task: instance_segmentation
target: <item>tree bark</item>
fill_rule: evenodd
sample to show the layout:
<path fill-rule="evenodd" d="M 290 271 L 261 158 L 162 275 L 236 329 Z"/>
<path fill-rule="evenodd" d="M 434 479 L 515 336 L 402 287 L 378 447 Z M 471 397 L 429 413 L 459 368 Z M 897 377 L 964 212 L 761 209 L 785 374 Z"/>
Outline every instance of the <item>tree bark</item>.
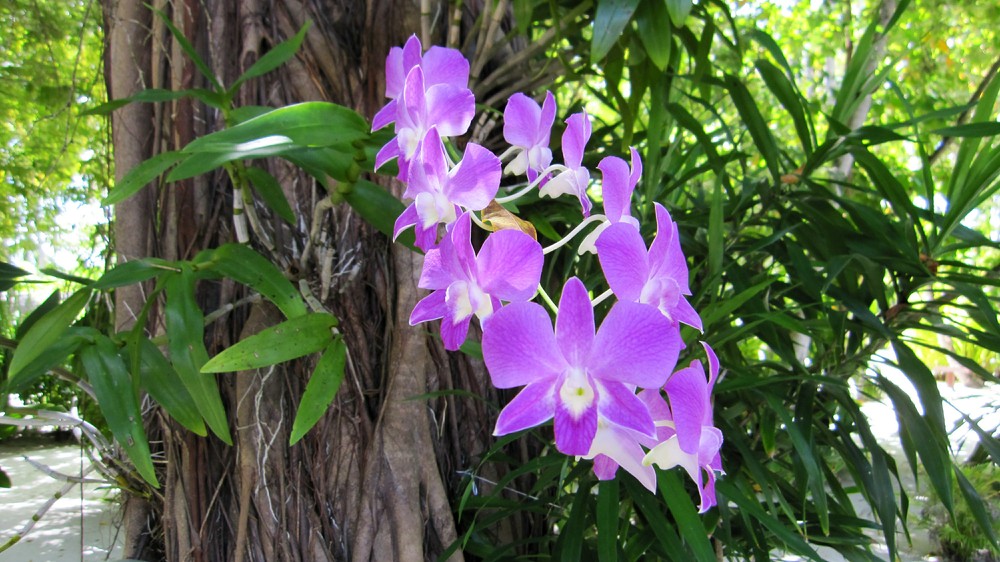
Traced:
<path fill-rule="evenodd" d="M 314 361 L 310 359 L 218 378 L 234 438 L 232 448 L 213 437 L 194 436 L 153 408 L 146 423 L 166 462 L 160 466 L 162 487 L 146 500 L 128 499 L 125 558 L 207 561 L 423 560 L 436 557 L 458 537 L 449 501 L 459 476 L 491 442 L 492 414 L 480 401 L 454 398 L 411 399 L 436 390 L 461 386 L 495 401 L 482 365 L 444 353 L 426 330 L 410 327 L 406 319 L 419 296 L 416 286 L 422 257 L 392 244 L 346 208 L 316 209 L 328 189 L 282 161 L 265 165 L 279 181 L 301 220 L 287 226 L 262 206 L 256 207 L 275 250 L 256 245 L 339 318 L 350 356 L 344 382 L 330 410 L 298 444 L 288 447 L 291 422 Z M 384 102 L 384 61 L 389 48 L 422 31 L 419 3 L 402 0 L 319 0 L 307 3 L 294 0 L 161 0 L 154 2 L 186 36 L 225 85 L 277 43 L 293 35 L 308 19 L 314 22 L 298 55 L 278 70 L 242 86 L 236 104 L 278 106 L 308 100 L 334 101 L 370 117 Z M 117 251 L 121 260 L 147 256 L 186 260 L 204 248 L 232 241 L 232 187 L 223 173 L 168 185 L 153 185 L 116 208 Z M 198 88 L 209 84 L 141 0 L 105 0 L 108 87 L 113 99 L 128 96 L 145 87 Z M 178 150 L 199 135 L 223 128 L 222 115 L 187 98 L 167 105 L 127 105 L 113 115 L 115 159 L 118 178 L 143 160 L 165 150 Z M 281 320 L 268 304 L 235 310 L 205 329 L 211 354 Z M 241 287 L 227 281 L 198 284 L 197 298 L 205 313 L 245 296 Z M 147 294 L 139 290 L 118 293 L 118 328 L 127 329 Z M 441 44 L 450 21 L 449 3 L 435 2 L 423 20 Z M 154 307 L 147 330 L 155 334 L 163 329 Z M 399 196 L 400 184 L 375 179 Z M 462 560 L 460 550 L 449 559 Z"/>

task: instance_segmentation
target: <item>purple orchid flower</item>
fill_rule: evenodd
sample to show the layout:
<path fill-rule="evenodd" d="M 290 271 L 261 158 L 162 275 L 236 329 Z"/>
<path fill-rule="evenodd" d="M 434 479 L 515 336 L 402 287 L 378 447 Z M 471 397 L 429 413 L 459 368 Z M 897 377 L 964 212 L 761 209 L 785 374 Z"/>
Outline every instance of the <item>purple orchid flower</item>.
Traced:
<path fill-rule="evenodd" d="M 406 76 L 401 95 L 395 109 L 395 128 L 396 136 L 380 149 L 376 156 L 375 165 L 377 169 L 393 158 L 399 158 L 400 181 L 408 181 L 406 176 L 410 162 L 430 129 L 436 129 L 440 137 L 452 137 L 464 134 L 470 125 L 475 112 L 475 99 L 469 88 L 459 88 L 449 83 L 425 84 L 423 69 L 419 65 L 413 67 Z"/>
<path fill-rule="evenodd" d="M 431 128 L 414 159 L 410 162 L 407 187 L 402 197 L 415 199 L 397 219 L 394 226 L 394 240 L 406 227 L 415 226 L 416 246 L 426 251 L 435 246 L 438 223 L 452 224 L 457 216 L 459 207 L 469 210 L 483 210 L 496 195 L 501 177 L 501 165 L 499 159 L 487 149 L 474 143 L 469 143 L 461 161 L 450 171 L 442 142 L 436 128 Z"/>
<path fill-rule="evenodd" d="M 589 451 L 583 458 L 594 459 L 593 470 L 599 480 L 612 480 L 620 466 L 630 473 L 651 492 L 656 491 L 656 475 L 652 465 L 642 464 L 646 452 L 642 447 L 652 448 L 658 441 L 647 436 L 617 425 L 599 417 L 597 433 Z"/>
<path fill-rule="evenodd" d="M 551 128 L 555 119 L 556 105 L 552 92 L 547 92 L 541 108 L 533 99 L 521 93 L 516 93 L 510 97 L 504 111 L 503 135 L 505 140 L 519 152 L 505 168 L 504 173 L 518 175 L 526 173 L 529 181 L 534 181 L 542 171 L 550 165 L 552 158 L 552 153 L 549 147 Z"/>
<path fill-rule="evenodd" d="M 396 120 L 397 99 L 403 92 L 406 77 L 413 68 L 420 66 L 425 77 L 425 87 L 429 88 L 438 84 L 446 84 L 458 89 L 468 89 L 469 63 L 458 50 L 436 46 L 431 46 L 426 53 L 422 54 L 422 45 L 416 35 L 412 35 L 403 47 L 392 47 L 386 60 L 386 87 L 385 94 L 391 101 L 376 114 L 373 120 L 372 131 L 377 130 Z"/>
<path fill-rule="evenodd" d="M 583 217 L 588 217 L 592 208 L 592 204 L 586 192 L 590 177 L 589 171 L 581 165 L 586 145 L 591 135 L 591 124 L 589 116 L 584 111 L 570 116 L 566 121 L 567 125 L 562 137 L 562 146 L 566 169 L 544 185 L 540 191 L 540 195 L 547 196 L 554 198 L 564 194 L 569 194 L 577 196 L 582 206 Z"/>
<path fill-rule="evenodd" d="M 655 431 L 649 412 L 633 391 L 635 387 L 658 388 L 676 361 L 681 345 L 679 334 L 670 328 L 669 321 L 650 306 L 622 301 L 612 307 L 596 334 L 593 310 L 586 288 L 580 280 L 574 277 L 566 282 L 559 305 L 554 332 L 548 312 L 536 303 L 512 303 L 495 312 L 484 324 L 482 346 L 484 359 L 494 385 L 499 388 L 525 387 L 500 413 L 493 435 L 503 435 L 540 424 L 554 417 L 556 448 L 567 455 L 588 455 L 597 432 L 599 416 L 622 427 L 653 437 Z"/>
<path fill-rule="evenodd" d="M 621 222 L 608 226 L 597 239 L 596 245 L 601 265 L 612 291 L 620 300 L 645 303 L 655 306 L 673 322 L 681 322 L 702 330 L 701 318 L 684 297 L 691 294 L 688 282 L 688 268 L 680 244 L 677 226 L 663 206 L 655 202 L 657 233 L 647 252 L 641 235 L 633 225 Z"/>
<path fill-rule="evenodd" d="M 652 413 L 658 427 L 658 438 L 662 441 L 648 452 L 643 460 L 646 465 L 655 464 L 664 470 L 680 465 L 698 486 L 701 498 L 699 510 L 702 514 L 716 504 L 715 483 L 717 473 L 723 473 L 719 451 L 724 440 L 720 430 L 713 426 L 711 394 L 719 373 L 719 361 L 711 347 L 703 343 L 709 361 L 709 375 L 707 379 L 701 363 L 694 360 L 688 368 L 679 370 L 669 378 L 664 388 L 669 401 L 669 409 L 658 390 L 647 390 L 639 395 Z"/>
<path fill-rule="evenodd" d="M 435 291 L 416 304 L 409 320 L 411 325 L 441 318 L 441 335 L 446 350 L 457 350 L 465 340 L 472 316 L 478 316 L 481 322 L 501 306 L 501 301 L 526 301 L 533 297 L 537 289 L 543 263 L 542 249 L 539 243 L 523 232 L 515 230 L 500 230 L 488 236 L 478 254 L 475 254 L 471 243 L 471 217 L 466 211 L 451 225 L 438 248 L 430 250 L 426 255 L 418 287 Z"/>
<path fill-rule="evenodd" d="M 638 220 L 631 215 L 631 199 L 635 188 L 642 174 L 642 164 L 640 155 L 635 148 L 630 147 L 631 166 L 622 159 L 615 156 L 609 156 L 602 159 L 598 166 L 602 173 L 602 192 L 605 220 L 585 237 L 579 248 L 578 253 L 582 254 L 586 252 L 596 253 L 595 242 L 605 229 L 613 224 L 622 223 L 632 224 L 637 230 L 639 226 Z"/>

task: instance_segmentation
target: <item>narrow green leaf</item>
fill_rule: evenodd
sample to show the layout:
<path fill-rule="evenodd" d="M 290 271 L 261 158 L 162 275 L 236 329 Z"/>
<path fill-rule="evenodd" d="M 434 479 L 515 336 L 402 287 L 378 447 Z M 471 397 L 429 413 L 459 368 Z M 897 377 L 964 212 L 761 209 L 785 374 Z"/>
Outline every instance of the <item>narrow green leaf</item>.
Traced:
<path fill-rule="evenodd" d="M 276 45 L 261 57 L 235 81 L 228 91 L 231 96 L 242 83 L 255 77 L 261 76 L 277 68 L 293 57 L 300 47 L 308 30 L 313 22 L 307 21 L 295 36 Z"/>
<path fill-rule="evenodd" d="M 799 554 L 810 557 L 814 560 L 824 560 L 795 530 L 796 527 L 784 523 L 765 511 L 752 491 L 744 491 L 737 487 L 734 481 L 722 477 L 716 484 L 716 491 L 720 495 L 719 502 L 730 501 L 736 504 L 738 508 L 770 531 L 787 546 Z"/>
<path fill-rule="evenodd" d="M 560 555 L 559 559 L 565 562 L 579 562 L 582 558 L 583 535 L 585 529 L 589 526 L 587 520 L 590 511 L 587 506 L 590 495 L 590 487 L 582 484 L 575 492 L 568 518 L 557 542 L 557 548 Z"/>
<path fill-rule="evenodd" d="M 659 1 L 641 3 L 635 14 L 639 37 L 649 57 L 660 71 L 664 71 L 669 64 L 673 42 L 669 17 L 665 5 Z"/>
<path fill-rule="evenodd" d="M 743 83 L 735 76 L 727 74 L 724 79 L 725 86 L 729 92 L 732 100 L 754 142 L 756 149 L 759 150 L 765 161 L 775 183 L 779 182 L 781 177 L 779 153 L 776 142 L 753 97 Z"/>
<path fill-rule="evenodd" d="M 256 192 L 268 207 L 289 224 L 296 224 L 295 215 L 277 179 L 262 168 L 254 167 L 246 167 L 246 174 Z"/>
<path fill-rule="evenodd" d="M 780 70 L 767 60 L 758 60 L 755 65 L 760 75 L 769 89 L 791 117 L 797 134 L 803 147 L 804 152 L 807 157 L 812 153 L 813 147 L 812 131 L 800 95 L 786 74 Z"/>
<path fill-rule="evenodd" d="M 148 338 L 142 338 L 139 344 L 139 385 L 179 423 L 194 433 L 201 436 L 207 435 L 207 429 L 194 401 L 176 372 L 158 348 Z"/>
<path fill-rule="evenodd" d="M 915 449 L 920 458 L 923 469 L 948 512 L 953 513 L 953 503 L 950 471 L 952 464 L 947 447 L 938 436 L 937 432 L 925 417 L 920 415 L 908 395 L 897 386 L 883 377 L 878 377 L 878 383 L 892 402 L 899 423 L 901 439 L 909 439 L 909 445 Z M 916 467 L 910 467 L 914 470 L 916 476 Z"/>
<path fill-rule="evenodd" d="M 141 163 L 127 173 L 110 191 L 107 197 L 102 201 L 102 205 L 113 205 L 130 197 L 182 159 L 187 158 L 186 154 L 171 151 L 161 153 Z"/>
<path fill-rule="evenodd" d="M 150 9 L 162 20 L 183 50 L 196 66 L 199 70 L 215 87 L 219 91 L 223 90 L 221 84 L 210 68 L 204 61 L 190 42 L 174 24 L 166 14 L 159 10 L 150 6 Z"/>
<path fill-rule="evenodd" d="M 4 392 L 16 393 L 32 384 L 46 374 L 55 367 L 63 365 L 68 357 L 82 344 L 92 340 L 97 331 L 88 327 L 69 327 L 55 342 L 48 346 L 44 353 L 40 354 L 21 368 L 16 378 L 10 376 L 2 387 Z"/>
<path fill-rule="evenodd" d="M 708 538 L 708 534 L 692 502 L 685 500 L 688 496 L 684 486 L 678 477 L 676 471 L 664 471 L 658 475 L 658 487 L 664 498 L 669 498 L 666 503 L 686 543 L 691 547 L 696 559 L 700 562 L 716 562 L 715 552 Z"/>
<path fill-rule="evenodd" d="M 312 428 L 327 410 L 332 402 L 343 380 L 347 354 L 346 345 L 341 337 L 337 337 L 329 343 L 314 370 L 301 399 L 293 424 L 289 444 L 294 445 Z"/>
<path fill-rule="evenodd" d="M 222 97 L 217 93 L 210 90 L 201 89 L 168 90 L 164 89 L 145 89 L 130 97 L 113 100 L 82 111 L 80 115 L 107 115 L 119 108 L 134 102 L 157 102 L 170 101 L 187 97 L 192 97 L 212 107 L 221 109 L 224 103 Z"/>
<path fill-rule="evenodd" d="M 762 291 L 777 280 L 776 279 L 766 279 L 742 291 L 738 294 L 731 296 L 727 296 L 723 301 L 715 303 L 710 310 L 706 311 L 703 315 L 703 323 L 706 328 L 710 325 L 719 320 L 728 316 L 750 299 Z"/>
<path fill-rule="evenodd" d="M 143 282 L 153 278 L 160 273 L 177 270 L 168 261 L 156 258 L 143 258 L 118 264 L 88 286 L 92 289 L 106 290 Z"/>
<path fill-rule="evenodd" d="M 998 547 L 998 538 L 994 528 L 993 515 L 990 513 L 996 509 L 995 505 L 988 506 L 974 486 L 962 472 L 958 466 L 953 466 L 955 477 L 959 485 L 959 489 L 966 501 L 967 505 L 978 525 L 980 530 L 988 539 L 996 550 Z M 996 495 L 996 488 L 989 491 L 995 498 Z"/>
<path fill-rule="evenodd" d="M 223 351 L 205 364 L 200 371 L 204 373 L 216 373 L 246 370 L 268 366 L 298 358 L 321 350 L 330 345 L 332 336 L 331 329 L 337 325 L 337 319 L 326 313 L 310 313 L 303 316 L 296 317 L 266 329 L 239 342 Z"/>
<path fill-rule="evenodd" d="M 0 281 L 7 281 L 16 279 L 30 274 L 29 272 L 5 262 L 0 261 Z"/>
<path fill-rule="evenodd" d="M 931 131 L 932 134 L 948 137 L 957 137 L 961 138 L 970 137 L 990 137 L 1000 135 L 1000 122 L 992 121 L 986 121 L 939 128 Z"/>
<path fill-rule="evenodd" d="M 593 31 L 591 47 L 591 62 L 596 65 L 607 55 L 611 48 L 619 39 L 631 19 L 639 4 L 639 0 L 599 0 L 594 18 Z"/>
<path fill-rule="evenodd" d="M 142 418 L 138 400 L 128 371 L 111 340 L 102 335 L 96 338 L 95 344 L 83 348 L 80 352 L 80 358 L 92 386 L 99 406 L 115 438 L 125 450 L 141 476 L 154 487 L 159 487 L 152 461 L 146 435 L 142 423 Z"/>
<path fill-rule="evenodd" d="M 171 363 L 192 398 L 197 409 L 215 435 L 228 444 L 232 444 L 225 410 L 215 377 L 201 373 L 201 367 L 208 361 L 208 355 L 204 342 L 204 317 L 195 299 L 194 288 L 196 278 L 190 268 L 185 265 L 181 273 L 167 275 L 162 279 L 166 298 L 164 313 Z"/>
<path fill-rule="evenodd" d="M 598 558 L 599 562 L 617 562 L 618 554 L 619 490 L 618 479 L 599 481 L 596 515 L 597 541 Z"/>
<path fill-rule="evenodd" d="M 85 285 L 90 285 L 93 280 L 91 279 L 63 272 L 53 267 L 46 267 L 39 270 L 40 272 L 51 277 L 74 283 Z"/>
<path fill-rule="evenodd" d="M 59 305 L 60 301 L 60 295 L 58 290 L 51 292 L 49 297 L 34 309 L 29 314 L 17 327 L 15 334 L 15 339 L 21 340 L 28 331 L 37 321 Z"/>
<path fill-rule="evenodd" d="M 83 309 L 90 297 L 90 289 L 81 289 L 68 298 L 61 304 L 39 319 L 34 324 L 21 339 L 19 344 L 12 357 L 8 372 L 8 384 L 12 387 L 16 387 L 19 383 L 18 378 L 23 369 L 43 354 L 48 352 L 49 348 L 58 342 Z"/>
<path fill-rule="evenodd" d="M 676 556 L 678 560 L 687 559 L 686 553 L 674 526 L 669 522 L 662 509 L 662 505 L 645 488 L 641 488 L 633 480 L 624 480 L 628 496 L 632 498 L 637 510 L 648 522 L 647 530 L 651 530 L 663 550 Z"/>
<path fill-rule="evenodd" d="M 672 21 L 676 27 L 683 27 L 692 9 L 693 5 L 692 0 L 666 0 L 666 7 Z"/>
<path fill-rule="evenodd" d="M 243 284 L 258 292 L 274 304 L 289 319 L 305 315 L 307 310 L 303 299 L 295 287 L 274 264 L 252 249 L 239 243 L 231 243 L 200 253 L 193 262 L 202 270 L 219 273 Z"/>

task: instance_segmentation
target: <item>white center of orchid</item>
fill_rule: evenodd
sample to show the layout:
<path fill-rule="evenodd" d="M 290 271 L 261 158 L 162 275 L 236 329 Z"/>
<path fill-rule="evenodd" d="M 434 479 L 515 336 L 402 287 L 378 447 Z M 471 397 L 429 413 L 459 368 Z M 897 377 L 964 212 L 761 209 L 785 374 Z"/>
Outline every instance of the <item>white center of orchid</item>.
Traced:
<path fill-rule="evenodd" d="M 447 288 L 446 300 L 452 305 L 453 321 L 456 323 L 475 314 L 481 321 L 493 313 L 493 307 L 490 297 L 485 293 L 476 284 L 465 281 L 456 281 Z"/>
<path fill-rule="evenodd" d="M 595 397 L 595 392 L 589 381 L 585 372 L 581 369 L 577 367 L 572 367 L 567 371 L 565 379 L 559 391 L 559 395 L 564 405 L 574 419 L 578 419 L 584 412 L 590 408 L 594 401 Z"/>
<path fill-rule="evenodd" d="M 405 127 L 407 128 L 400 128 L 397 134 L 397 141 L 402 151 L 405 160 L 412 160 L 413 157 L 423 137 L 423 132 L 417 128 Z"/>
<path fill-rule="evenodd" d="M 430 228 L 441 222 L 448 224 L 455 221 L 457 217 L 454 207 L 442 193 L 434 193 L 425 192 L 417 194 L 414 201 L 418 217 L 423 228 Z"/>

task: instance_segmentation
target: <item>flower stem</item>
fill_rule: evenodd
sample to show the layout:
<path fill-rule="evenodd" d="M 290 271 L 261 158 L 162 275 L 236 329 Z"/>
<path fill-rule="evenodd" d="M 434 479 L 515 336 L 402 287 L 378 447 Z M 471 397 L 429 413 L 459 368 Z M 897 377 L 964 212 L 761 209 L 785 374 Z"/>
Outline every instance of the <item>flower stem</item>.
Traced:
<path fill-rule="evenodd" d="M 602 214 L 595 214 L 585 219 L 564 237 L 551 245 L 543 249 L 543 254 L 546 255 L 554 251 L 568 243 L 573 238 L 587 225 L 593 222 L 604 220 L 607 218 Z"/>
<path fill-rule="evenodd" d="M 613 290 L 609 289 L 599 295 L 592 300 L 592 306 L 596 306 L 608 298 L 613 295 Z"/>
<path fill-rule="evenodd" d="M 535 180 L 529 183 L 522 189 L 510 195 L 496 199 L 498 203 L 502 204 L 516 200 L 529 192 L 539 184 L 548 174 L 556 172 L 562 172 L 568 170 L 565 166 L 557 164 L 553 164 L 542 171 Z"/>
<path fill-rule="evenodd" d="M 558 313 L 558 307 L 540 284 L 537 290 L 543 301 L 553 313 Z"/>

